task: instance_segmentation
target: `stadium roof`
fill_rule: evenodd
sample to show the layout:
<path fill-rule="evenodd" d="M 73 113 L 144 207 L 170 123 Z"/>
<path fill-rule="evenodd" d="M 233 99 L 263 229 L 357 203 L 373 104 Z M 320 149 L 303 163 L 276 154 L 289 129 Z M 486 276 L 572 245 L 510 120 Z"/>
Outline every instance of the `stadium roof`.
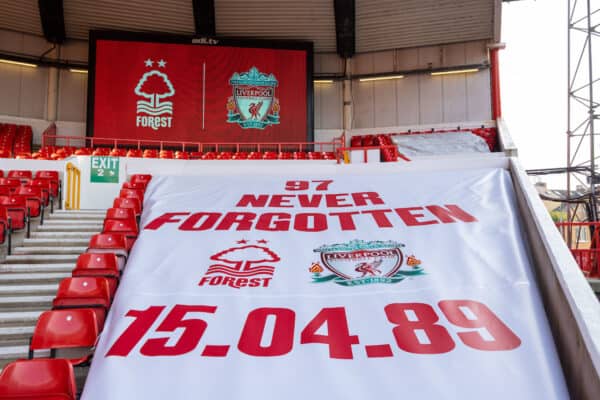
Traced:
<path fill-rule="evenodd" d="M 475 40 L 499 40 L 500 12 L 500 0 L 355 0 L 355 16 L 356 52 L 363 52 L 461 42 Z M 220 36 L 249 37 L 275 39 L 297 39 L 313 41 L 317 52 L 336 52 L 336 32 L 333 0 L 215 0 L 215 33 Z M 63 0 L 65 34 L 67 38 L 86 40 L 90 29 L 108 29 L 169 32 L 184 34 L 195 34 L 195 25 L 192 0 L 164 0 L 151 2 L 144 0 L 99 0 L 95 1 L 77 0 Z M 0 28 L 43 36 L 38 0 L 0 0 Z"/>

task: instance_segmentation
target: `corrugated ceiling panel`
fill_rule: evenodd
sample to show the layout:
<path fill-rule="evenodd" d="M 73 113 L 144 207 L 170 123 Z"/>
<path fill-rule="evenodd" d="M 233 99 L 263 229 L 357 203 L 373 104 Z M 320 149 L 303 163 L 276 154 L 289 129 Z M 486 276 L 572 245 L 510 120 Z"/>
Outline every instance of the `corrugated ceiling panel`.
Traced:
<path fill-rule="evenodd" d="M 487 39 L 493 37 L 493 12 L 494 0 L 356 0 L 356 16 L 357 52 L 363 52 L 399 48 L 415 47 L 474 40 Z"/>
<path fill-rule="evenodd" d="M 114 29 L 138 31 L 150 31 L 193 34 L 194 26 L 192 0 L 166 0 L 156 1 L 134 0 L 98 0 L 94 1 L 78 0 L 64 0 L 64 6 L 66 33 L 69 38 L 87 39 L 89 29 Z"/>
<path fill-rule="evenodd" d="M 258 0 L 254 1 L 234 0 L 215 0 L 217 34 L 225 36 L 250 37 L 272 39 L 287 39 L 306 40 L 314 42 L 314 50 L 320 52 L 334 52 L 336 49 L 335 22 L 333 6 L 333 0 L 306 0 L 302 1 L 290 0 Z"/>
<path fill-rule="evenodd" d="M 35 34 L 40 36 L 43 35 L 39 13 L 38 2 L 37 0 L 2 0 L 0 3 L 0 29 L 4 29 Z"/>

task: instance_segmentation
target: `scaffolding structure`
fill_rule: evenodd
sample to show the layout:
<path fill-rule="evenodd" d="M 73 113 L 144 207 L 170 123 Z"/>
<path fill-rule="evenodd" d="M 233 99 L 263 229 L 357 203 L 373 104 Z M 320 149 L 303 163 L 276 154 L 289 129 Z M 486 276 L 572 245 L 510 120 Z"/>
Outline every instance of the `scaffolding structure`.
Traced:
<path fill-rule="evenodd" d="M 600 42 L 600 0 L 568 0 L 568 44 L 568 87 L 567 122 L 567 196 L 570 197 L 573 182 L 585 185 L 589 184 L 590 190 L 591 211 L 590 220 L 598 222 L 597 193 L 600 188 L 595 188 L 595 184 L 600 184 L 600 175 L 597 170 L 598 160 L 600 153 L 597 149 L 600 133 L 597 129 L 599 123 L 594 123 L 600 116 L 598 107 L 599 103 L 594 99 L 600 89 L 597 84 L 600 80 L 600 59 L 598 53 Z M 568 220 L 571 220 L 571 209 L 567 207 Z M 572 199 L 567 198 L 567 203 Z"/>

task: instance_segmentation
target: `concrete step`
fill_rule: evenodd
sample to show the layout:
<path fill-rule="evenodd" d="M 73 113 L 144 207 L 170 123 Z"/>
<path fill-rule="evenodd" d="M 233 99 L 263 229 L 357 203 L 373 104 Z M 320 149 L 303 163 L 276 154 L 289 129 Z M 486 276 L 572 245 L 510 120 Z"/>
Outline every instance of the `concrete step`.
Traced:
<path fill-rule="evenodd" d="M 28 345 L 29 339 L 32 335 L 34 330 L 35 325 L 30 326 L 3 327 L 0 327 L 0 342 L 3 346 L 12 345 Z"/>
<path fill-rule="evenodd" d="M 36 296 L 27 296 L 5 297 L 0 296 L 0 311 L 20 311 L 18 312 L 27 311 L 31 311 L 46 310 L 51 308 L 51 303 L 55 296 L 47 295 L 42 296 L 38 295 Z"/>
<path fill-rule="evenodd" d="M 34 326 L 37 322 L 38 318 L 42 311 L 29 311 L 25 312 L 21 311 L 16 311 L 14 312 L 0 312 L 0 327 L 30 326 Z"/>
<path fill-rule="evenodd" d="M 58 283 L 63 279 L 72 275 L 68 272 L 52 272 L 50 273 L 0 273 L 0 285 L 36 284 L 41 283 Z"/>
<path fill-rule="evenodd" d="M 48 219 L 44 221 L 44 226 L 58 226 L 63 227 L 61 226 L 82 225 L 97 225 L 101 226 L 103 223 L 103 219 L 93 220 L 83 220 L 79 218 L 74 219 Z"/>
<path fill-rule="evenodd" d="M 26 344 L 24 345 L 19 345 L 0 347 L 0 367 L 2 368 L 9 363 L 18 359 L 28 359 L 28 345 Z M 50 352 L 48 351 L 35 351 L 35 358 L 50 357 Z"/>
<path fill-rule="evenodd" d="M 56 294 L 58 287 L 58 283 L 46 283 L 48 284 L 25 285 L 0 285 L 0 296 L 12 297 L 25 296 L 42 296 L 44 295 L 53 296 Z"/>
<path fill-rule="evenodd" d="M 58 240 L 62 239 L 66 240 L 75 239 L 84 239 L 89 240 L 90 237 L 98 232 L 51 232 L 53 231 L 45 232 L 31 232 L 31 239 L 48 239 L 53 240 L 58 239 Z"/>
<path fill-rule="evenodd" d="M 88 215 L 92 214 L 103 215 L 106 213 L 106 209 L 100 209 L 78 210 L 73 210 L 55 209 L 54 213 L 51 215 L 70 215 L 74 216 L 81 215 Z"/>
<path fill-rule="evenodd" d="M 30 246 L 26 247 L 15 247 L 13 250 L 13 255 L 22 255 L 26 254 L 33 255 L 57 255 L 74 254 L 78 255 L 84 252 L 87 248 L 87 246 L 71 246 L 67 247 L 51 246 Z"/>
<path fill-rule="evenodd" d="M 60 236 L 56 237 L 48 238 L 40 238 L 36 237 L 34 238 L 24 239 L 23 246 L 27 248 L 40 246 L 55 247 L 87 246 L 89 243 L 89 237 L 81 238 L 63 238 Z"/>
<path fill-rule="evenodd" d="M 52 225 L 48 224 L 40 225 L 37 229 L 38 232 L 92 232 L 99 233 L 102 228 L 102 224 L 84 224 L 82 223 L 77 225 Z"/>
<path fill-rule="evenodd" d="M 81 213 L 77 214 L 69 213 L 60 213 L 54 212 L 56 213 L 49 214 L 47 219 L 48 221 L 69 220 L 103 220 L 106 214 L 105 212 L 99 213 Z"/>
<path fill-rule="evenodd" d="M 0 272 L 3 273 L 56 273 L 58 272 L 70 274 L 73 269 L 75 265 L 75 262 L 64 262 L 66 263 L 42 264 L 39 263 L 35 264 L 0 264 Z"/>
<path fill-rule="evenodd" d="M 18 254 L 16 255 L 8 255 L 4 261 L 4 264 L 39 264 L 72 263 L 73 266 L 77 260 L 78 255 L 74 254 L 67 254 L 45 255 L 38 255 Z"/>

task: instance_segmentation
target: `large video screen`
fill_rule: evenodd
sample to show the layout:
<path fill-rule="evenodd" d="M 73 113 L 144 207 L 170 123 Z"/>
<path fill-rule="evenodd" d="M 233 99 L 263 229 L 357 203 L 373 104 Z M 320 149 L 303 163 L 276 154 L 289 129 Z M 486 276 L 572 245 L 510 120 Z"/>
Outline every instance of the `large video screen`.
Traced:
<path fill-rule="evenodd" d="M 137 34 L 118 32 L 92 31 L 90 35 L 90 60 L 87 135 L 99 138 L 114 138 L 212 143 L 297 142 L 312 141 L 312 47 L 311 43 L 246 41 Z"/>

